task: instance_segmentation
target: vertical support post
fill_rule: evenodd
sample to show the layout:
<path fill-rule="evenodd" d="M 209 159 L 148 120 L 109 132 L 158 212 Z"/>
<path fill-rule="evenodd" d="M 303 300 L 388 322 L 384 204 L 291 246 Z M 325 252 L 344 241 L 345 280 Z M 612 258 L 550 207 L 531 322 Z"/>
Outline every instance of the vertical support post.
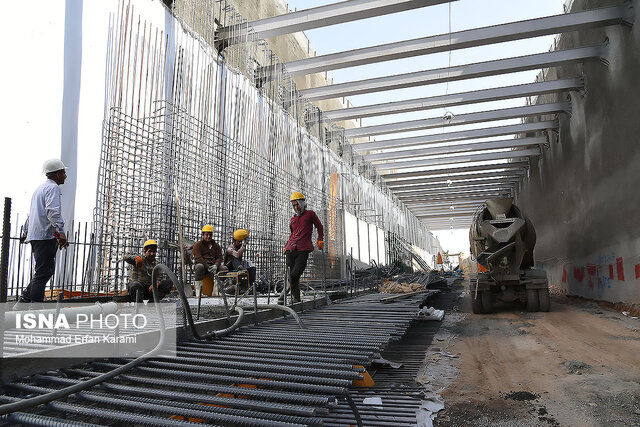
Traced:
<path fill-rule="evenodd" d="M 9 247 L 10 249 L 10 230 L 11 198 L 5 196 L 4 205 L 3 227 L 2 238 L 2 242 L 0 260 L 0 303 L 3 303 L 7 301 L 8 280 Z"/>
<path fill-rule="evenodd" d="M 252 286 L 254 301 L 254 325 L 258 326 L 258 316 L 257 295 L 256 286 L 256 282 L 254 279 L 254 282 L 249 286 Z M 247 281 L 249 281 L 249 277 L 247 272 Z"/>

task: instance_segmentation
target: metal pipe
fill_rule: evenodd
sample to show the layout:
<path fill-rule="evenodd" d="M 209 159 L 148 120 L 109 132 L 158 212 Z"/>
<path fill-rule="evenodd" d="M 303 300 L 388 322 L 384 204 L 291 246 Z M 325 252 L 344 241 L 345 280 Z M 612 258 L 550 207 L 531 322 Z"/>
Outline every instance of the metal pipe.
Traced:
<path fill-rule="evenodd" d="M 4 205 L 3 227 L 2 236 L 2 242 L 0 260 L 0 303 L 7 303 L 8 277 L 9 251 L 10 247 L 10 233 L 11 223 L 10 219 L 11 209 L 11 198 L 5 196 Z"/>

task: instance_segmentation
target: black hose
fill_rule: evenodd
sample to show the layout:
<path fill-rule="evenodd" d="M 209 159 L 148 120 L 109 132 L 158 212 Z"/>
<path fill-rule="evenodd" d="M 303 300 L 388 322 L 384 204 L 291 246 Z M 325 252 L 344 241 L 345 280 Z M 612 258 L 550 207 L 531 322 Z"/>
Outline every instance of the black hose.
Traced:
<path fill-rule="evenodd" d="M 347 402 L 352 411 L 356 421 L 356 423 L 358 427 L 363 427 L 362 419 L 359 413 L 358 409 L 350 395 L 348 391 L 346 391 L 344 395 Z"/>
<path fill-rule="evenodd" d="M 152 357 L 162 349 L 166 336 L 165 324 L 159 302 L 155 305 L 158 316 L 160 331 L 160 338 L 158 343 L 155 348 L 122 366 L 118 368 L 91 379 L 47 394 L 25 399 L 0 406 L 0 416 L 42 404 L 48 403 L 56 399 L 60 399 L 106 381 L 132 369 L 148 358 Z M 161 270 L 166 273 L 177 288 L 179 284 L 177 277 L 169 268 L 162 264 L 157 264 L 152 271 L 152 289 L 154 300 L 159 301 L 159 296 L 156 284 L 158 275 Z"/>
<path fill-rule="evenodd" d="M 239 327 L 244 315 L 242 308 L 238 307 L 234 307 L 235 311 L 239 314 L 238 318 L 234 324 L 228 328 L 218 331 L 208 331 L 201 335 L 197 330 L 194 322 L 193 317 L 188 300 L 184 291 L 182 283 L 180 283 L 175 285 L 175 286 L 179 293 L 186 316 L 187 322 L 194 337 L 199 340 L 206 340 L 210 341 L 217 337 L 223 336 L 229 334 Z"/>

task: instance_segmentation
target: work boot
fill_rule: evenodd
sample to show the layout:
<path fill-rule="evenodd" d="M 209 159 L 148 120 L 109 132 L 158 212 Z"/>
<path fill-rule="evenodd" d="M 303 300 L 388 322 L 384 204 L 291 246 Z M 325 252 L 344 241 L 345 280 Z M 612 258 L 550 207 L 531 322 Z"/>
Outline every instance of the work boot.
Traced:
<path fill-rule="evenodd" d="M 20 297 L 15 304 L 12 309 L 14 311 L 24 311 L 28 310 L 29 306 L 29 301 L 26 300 L 21 297 Z"/>
<path fill-rule="evenodd" d="M 201 289 L 202 291 L 203 281 L 201 280 L 196 280 L 195 283 L 194 288 L 195 286 L 195 298 L 199 298 L 200 297 Z"/>
<path fill-rule="evenodd" d="M 292 301 L 295 303 L 297 303 L 301 302 L 301 295 L 299 285 L 293 285 L 292 288 Z"/>

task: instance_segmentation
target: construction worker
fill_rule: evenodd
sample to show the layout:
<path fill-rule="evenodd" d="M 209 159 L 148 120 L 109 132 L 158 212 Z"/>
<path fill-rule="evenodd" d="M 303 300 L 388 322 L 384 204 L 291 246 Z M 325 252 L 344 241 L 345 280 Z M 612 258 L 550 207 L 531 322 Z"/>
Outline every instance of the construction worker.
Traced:
<path fill-rule="evenodd" d="M 43 302 L 46 284 L 55 273 L 55 260 L 58 248 L 62 249 L 69 246 L 65 232 L 65 223 L 61 213 L 61 191 L 59 186 L 64 184 L 66 177 L 66 167 L 60 159 L 50 159 L 43 163 L 43 172 L 48 179 L 36 189 L 32 197 L 28 219 L 23 230 L 20 240 L 23 243 L 27 242 L 31 243 L 33 258 L 35 262 L 35 273 L 19 299 L 18 303 Z"/>
<path fill-rule="evenodd" d="M 213 227 L 207 224 L 202 229 L 202 239 L 194 244 L 192 251 L 193 256 L 195 261 L 194 274 L 196 297 L 198 297 L 202 288 L 202 281 L 207 274 L 214 275 L 219 271 L 225 271 L 228 269 L 222 263 L 223 260 L 221 247 L 213 238 Z"/>
<path fill-rule="evenodd" d="M 244 229 L 239 229 L 234 231 L 233 235 L 233 239 L 231 243 L 227 248 L 224 255 L 224 265 L 231 271 L 240 271 L 245 270 L 248 272 L 249 286 L 251 289 L 256 278 L 256 268 L 254 263 L 248 260 L 244 260 L 243 257 L 246 247 L 247 238 L 249 234 L 248 230 Z"/>
<path fill-rule="evenodd" d="M 318 239 L 316 243 L 319 250 L 324 249 L 323 227 L 318 217 L 314 211 L 308 210 L 305 198 L 303 194 L 299 192 L 294 192 L 290 198 L 294 214 L 290 222 L 290 226 L 291 234 L 284 248 L 284 253 L 286 256 L 286 264 L 290 271 L 291 291 L 293 302 L 301 302 L 299 284 L 299 280 L 302 275 L 307 263 L 309 253 L 313 251 L 313 245 L 311 239 L 313 226 L 317 227 Z M 284 297 L 284 291 L 280 300 L 281 302 Z"/>
<path fill-rule="evenodd" d="M 158 248 L 157 240 L 149 239 L 143 244 L 143 256 L 139 255 L 126 255 L 123 257 L 124 261 L 132 265 L 131 276 L 131 280 L 128 286 L 128 294 L 130 301 L 142 302 L 144 300 L 151 300 L 153 295 L 152 287 L 152 272 L 157 263 L 156 257 Z M 170 279 L 165 279 L 159 282 L 158 288 L 159 298 L 162 299 L 171 291 L 173 285 Z"/>

